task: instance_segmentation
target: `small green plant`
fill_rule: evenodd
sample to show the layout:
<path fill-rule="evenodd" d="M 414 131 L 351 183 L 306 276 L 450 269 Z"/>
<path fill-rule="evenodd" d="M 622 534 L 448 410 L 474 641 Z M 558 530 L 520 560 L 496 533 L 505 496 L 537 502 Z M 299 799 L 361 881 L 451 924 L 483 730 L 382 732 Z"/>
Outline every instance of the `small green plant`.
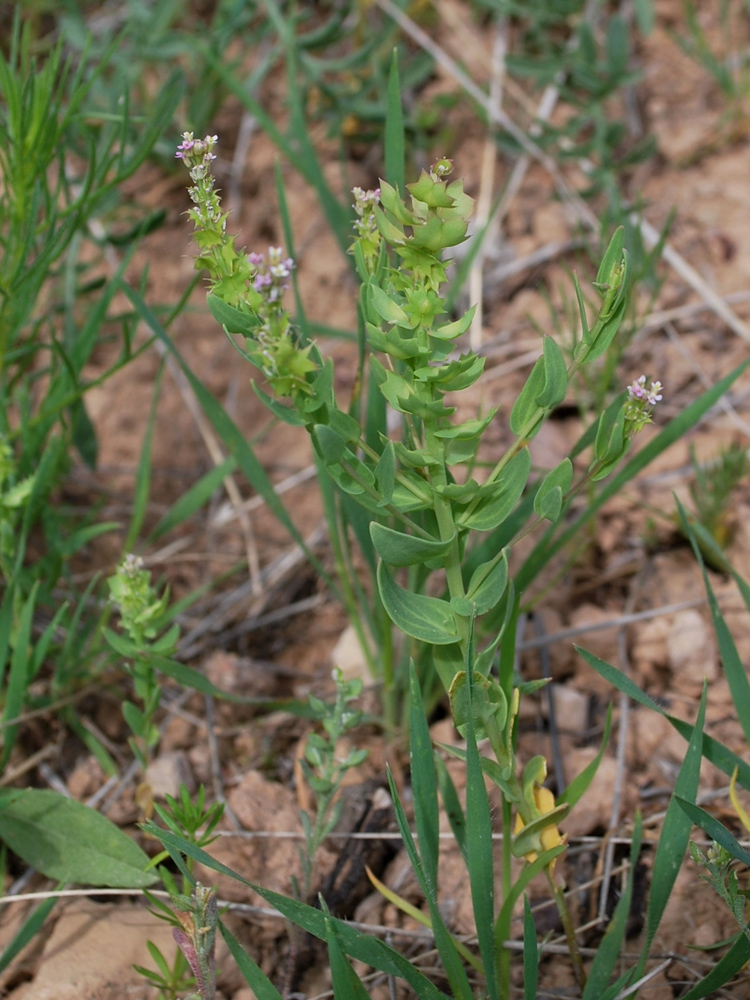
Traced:
<path fill-rule="evenodd" d="M 691 461 L 693 468 L 693 479 L 689 488 L 694 507 L 695 517 L 722 549 L 726 547 L 731 538 L 731 526 L 729 518 L 733 496 L 737 488 L 747 475 L 750 468 L 747 452 L 739 443 L 734 442 L 727 447 L 722 449 L 715 459 L 703 464 L 699 463 L 696 457 L 694 448 L 691 448 Z"/>
<path fill-rule="evenodd" d="M 136 965 L 135 970 L 159 989 L 164 1000 L 177 1000 L 178 995 L 197 983 L 201 984 L 191 960 L 197 953 L 194 944 L 192 953 L 187 935 L 195 926 L 176 914 L 152 893 L 146 892 L 152 914 L 175 925 L 174 936 L 179 946 L 171 965 L 159 948 L 151 941 L 147 942 L 148 951 L 157 968 L 152 970 Z M 164 806 L 154 801 L 154 810 L 169 831 L 184 838 L 192 845 L 204 849 L 216 840 L 215 830 L 223 815 L 224 803 L 216 802 L 207 807 L 205 800 L 205 787 L 201 785 L 194 800 L 185 786 L 180 785 L 179 800 L 167 794 Z M 210 917 L 207 892 L 198 885 L 192 895 L 192 912 L 189 907 L 191 894 L 190 878 L 194 869 L 194 859 L 188 858 L 180 892 L 172 876 L 166 869 L 160 867 L 161 878 L 169 889 L 171 898 L 179 914 L 193 913 L 193 919 L 197 917 L 199 929 L 206 923 L 194 909 L 202 901 L 204 917 Z M 149 869 L 160 866 L 169 855 L 166 850 L 151 859 Z"/>
<path fill-rule="evenodd" d="M 153 801 L 145 776 L 154 749 L 160 738 L 159 731 L 154 721 L 161 699 L 162 687 L 157 671 L 157 663 L 166 660 L 174 654 L 179 636 L 179 627 L 175 622 L 163 632 L 170 597 L 167 590 L 158 598 L 151 584 L 151 576 L 139 557 L 128 555 L 108 582 L 112 602 L 118 609 L 125 637 L 105 628 L 104 635 L 111 647 L 121 656 L 126 657 L 135 695 L 141 704 L 140 708 L 128 699 L 122 703 L 123 714 L 133 735 L 128 742 L 141 767 L 144 778 L 136 795 L 139 806 L 148 817 L 153 810 Z"/>
<path fill-rule="evenodd" d="M 305 840 L 300 852 L 305 887 L 298 891 L 299 898 L 308 900 L 311 892 L 314 867 L 317 854 L 323 843 L 336 826 L 341 814 L 342 802 L 339 793 L 346 772 L 364 762 L 368 755 L 368 750 L 352 748 L 344 759 L 338 755 L 340 740 L 350 731 L 360 725 L 363 713 L 350 704 L 360 697 L 363 686 L 361 680 L 354 678 L 346 681 L 340 671 L 335 668 L 333 676 L 336 687 L 336 697 L 331 705 L 310 694 L 309 701 L 315 720 L 324 729 L 322 733 L 313 731 L 309 734 L 300 763 L 304 777 L 315 798 L 315 814 L 313 819 L 306 810 L 302 810 L 301 818 Z"/>

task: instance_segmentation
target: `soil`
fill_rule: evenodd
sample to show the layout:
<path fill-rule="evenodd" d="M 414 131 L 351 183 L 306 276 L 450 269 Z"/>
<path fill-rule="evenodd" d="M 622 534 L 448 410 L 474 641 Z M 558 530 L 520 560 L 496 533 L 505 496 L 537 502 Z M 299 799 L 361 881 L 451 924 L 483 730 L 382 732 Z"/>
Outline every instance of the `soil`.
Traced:
<path fill-rule="evenodd" d="M 526 698 L 520 721 L 519 759 L 542 753 L 556 762 L 555 781 L 570 781 L 597 753 L 607 708 L 614 701 L 614 734 L 592 787 L 564 825 L 571 845 L 558 874 L 571 888 L 585 947 L 594 950 L 602 934 L 596 915 L 615 906 L 636 808 L 643 810 L 646 831 L 627 952 L 638 953 L 654 846 L 686 744 L 660 715 L 623 702 L 574 650 L 573 641 L 618 667 L 676 716 L 694 720 L 704 678 L 709 680 L 706 730 L 742 757 L 748 751 L 719 659 L 699 567 L 677 529 L 675 495 L 690 508 L 691 450 L 704 462 L 734 441 L 748 448 L 748 375 L 734 383 L 727 405 L 717 407 L 603 509 L 575 562 L 554 564 L 535 588 L 533 610 L 520 637 L 520 671 L 526 681 L 551 670 L 555 727 L 550 724 L 550 701 L 542 695 Z M 642 75 L 633 92 L 636 121 L 657 140 L 658 153 L 628 177 L 628 191 L 658 230 L 676 210 L 668 241 L 710 289 L 701 292 L 667 261 L 659 267 L 663 282 L 654 301 L 640 294 L 635 332 L 618 369 L 628 382 L 645 371 L 665 383 L 664 402 L 636 448 L 748 355 L 750 226 L 748 118 L 741 99 L 730 105 L 706 70 L 682 51 L 674 35 L 686 28 L 681 0 L 658 0 L 656 28 L 637 51 Z M 246 560 L 260 573 L 239 573 L 182 617 L 184 657 L 226 691 L 264 699 L 331 695 L 331 666 L 357 671 L 357 658 L 344 613 L 268 509 L 238 474 L 198 517 L 143 552 L 156 577 L 182 597 Z M 250 880 L 287 894 L 299 876 L 300 808 L 311 805 L 296 763 L 310 724 L 281 711 L 269 714 L 168 689 L 158 763 L 150 778 L 156 791 L 176 793 L 180 781 L 226 798 L 228 808 L 212 854 Z M 577 246 L 581 232 L 544 168 L 532 163 L 485 260 L 482 344 L 488 356 L 487 378 L 462 407 L 502 407 L 486 444 L 491 457 L 505 442 L 508 407 L 528 373 L 540 336 L 570 300 L 569 268 L 591 269 L 569 248 L 498 279 L 501 269 L 555 243 Z M 144 942 L 154 939 L 170 955 L 171 937 L 151 921 L 141 901 L 95 897 L 58 904 L 44 929 L 0 977 L 0 985 L 13 1000 L 74 996 L 115 1000 L 156 996 L 130 966 L 151 964 Z M 418 906 L 423 902 L 396 839 L 347 840 L 349 830 L 391 834 L 394 822 L 383 805 L 386 760 L 408 788 L 404 748 L 386 744 L 378 728 L 368 727 L 354 736 L 371 757 L 348 777 L 341 826 L 317 859 L 316 874 L 349 919 L 391 928 L 394 942 L 413 955 L 430 947 L 418 925 L 371 889 L 361 872 L 364 858 L 393 890 Z M 250 374 L 208 313 L 200 288 L 170 331 L 183 358 L 249 438 L 297 525 L 325 566 L 331 565 L 307 439 L 294 428 L 272 424 L 250 385 Z M 135 476 L 161 355 L 153 349 L 87 397 L 99 441 L 98 469 L 74 468 L 70 494 L 125 525 L 80 557 L 75 568 L 80 582 L 118 562 L 132 504 Z M 735 933 L 731 915 L 687 861 L 653 947 L 655 965 L 670 959 L 648 985 L 650 1000 L 673 1000 L 716 960 L 706 947 Z M 281 166 L 294 231 L 300 291 L 310 320 L 345 330 L 355 329 L 355 286 L 312 192 L 288 162 Z M 158 401 L 148 531 L 188 487 L 223 457 L 175 364 L 168 362 Z M 262 899 L 236 882 L 204 872 L 223 900 L 242 905 L 228 913 L 229 925 L 268 975 L 291 995 L 314 997 L 328 989 L 327 959 L 312 942 L 296 939 Z M 131 268 L 132 279 L 149 263 L 148 302 L 174 302 L 193 278 L 184 176 L 149 165 L 133 181 L 132 191 L 150 206 L 167 208 L 166 224 L 147 238 Z M 230 225 L 249 249 L 282 242 L 274 176 L 276 151 L 258 130 L 252 137 Z M 104 775 L 84 747 L 49 721 L 55 733 L 29 732 L 23 746 L 28 753 L 56 740 L 46 771 L 25 778 L 42 785 L 52 772 L 73 795 L 86 801 L 104 785 Z M 471 49 L 479 84 L 489 81 L 492 39 L 464 17 L 458 0 L 449 0 L 430 31 L 449 55 L 462 60 Z M 479 196 L 487 132 L 461 100 L 449 111 L 450 154 L 471 195 Z M 446 835 L 440 867 L 444 915 L 456 934 L 472 932 L 470 898 L 458 850 Z M 740 573 L 750 576 L 750 483 L 745 478 L 726 505 L 726 554 Z M 582 431 L 573 395 L 533 443 L 533 460 L 542 468 L 558 463 Z M 80 700 L 79 716 L 119 749 L 126 770 L 126 734 L 118 706 L 123 686 Z M 709 573 L 744 664 L 750 663 L 750 633 L 741 597 L 727 576 Z M 576 996 L 568 959 L 552 947 L 541 961 L 540 996 Z M 701 799 L 740 836 L 723 775 L 706 762 L 701 774 Z M 220 183 L 227 186 L 242 111 L 230 101 L 218 118 Z M 319 346 L 336 360 L 337 391 L 345 400 L 354 383 L 357 349 L 346 340 L 322 339 Z M 107 815 L 134 833 L 139 816 L 133 782 L 123 784 Z M 220 944 L 218 958 L 220 997 L 248 1000 L 250 993 Z M 538 933 L 561 934 L 543 884 L 532 888 Z M 378 163 L 356 158 L 356 147 L 346 167 L 350 183 L 375 186 Z M 317 127 L 313 134 L 332 184 L 340 177 L 336 146 Z M 0 947 L 8 941 L 26 913 L 21 903 L 0 914 Z M 278 73 L 262 97 L 283 117 L 283 75 Z M 719 35 L 717 5 L 703 5 L 699 17 L 710 39 Z M 727 297 L 737 321 L 733 329 L 717 314 L 712 296 Z M 497 156 L 492 190 L 506 181 L 513 162 Z M 445 719 L 433 723 L 434 738 L 446 743 L 458 740 Z M 116 348 L 102 343 L 90 371 L 103 371 Z M 438 93 L 456 92 L 456 84 L 440 70 L 430 85 Z M 609 850 L 615 862 L 609 891 L 599 897 Z M 372 997 L 387 996 L 386 982 L 368 982 Z M 722 994 L 745 996 L 747 978 Z M 28 889 L 48 886 L 38 875 Z M 460 785 L 461 768 L 447 764 Z"/>

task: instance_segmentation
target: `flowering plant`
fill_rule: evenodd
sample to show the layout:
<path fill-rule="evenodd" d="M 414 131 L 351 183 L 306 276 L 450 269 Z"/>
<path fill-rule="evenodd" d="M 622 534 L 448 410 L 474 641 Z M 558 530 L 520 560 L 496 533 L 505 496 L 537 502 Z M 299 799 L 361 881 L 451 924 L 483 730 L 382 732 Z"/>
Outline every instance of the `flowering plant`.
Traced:
<path fill-rule="evenodd" d="M 621 229 L 615 233 L 600 265 L 595 286 L 602 302 L 590 323 L 580 293 L 580 331 L 570 359 L 550 336 L 508 416 L 512 441 L 481 483 L 472 476 L 483 437 L 498 410 L 464 421 L 456 420 L 455 394 L 472 387 L 482 375 L 485 359 L 472 351 L 457 352 L 456 345 L 472 323 L 473 308 L 454 320 L 445 315 L 446 250 L 466 240 L 473 203 L 445 158 L 403 189 L 383 180 L 375 190 L 354 189 L 354 238 L 351 249 L 360 284 L 360 307 L 365 336 L 362 381 L 368 388 L 365 414 L 357 397 L 344 410 L 334 394 L 333 364 L 296 328 L 283 305 L 283 293 L 296 268 L 293 260 L 274 246 L 265 254 L 240 252 L 227 229 L 211 172 L 216 136 L 197 141 L 186 132 L 177 153 L 190 171 L 198 267 L 209 272 L 209 308 L 239 351 L 263 375 L 272 392 L 253 386 L 267 407 L 280 419 L 306 429 L 313 442 L 320 471 L 337 488 L 344 510 L 361 509 L 350 521 L 374 572 L 376 608 L 365 616 L 372 628 L 380 622 L 379 655 L 387 724 L 394 726 L 399 695 L 408 693 L 415 809 L 420 848 L 413 843 L 394 785 L 398 821 L 430 907 L 430 921 L 455 996 L 472 994 L 437 906 L 437 843 L 430 828 L 437 810 L 436 776 L 421 694 L 437 678 L 448 695 L 455 724 L 467 741 L 466 751 L 445 748 L 465 761 L 478 829 L 453 827 L 466 849 L 483 969 L 491 996 L 507 995 L 509 970 L 504 949 L 513 903 L 534 873 L 546 870 L 575 955 L 578 949 L 563 898 L 552 880 L 555 859 L 566 848 L 557 826 L 593 777 L 595 766 L 559 801 L 543 785 L 547 761 L 536 755 L 519 774 L 515 751 L 515 728 L 520 696 L 540 684 L 517 684 L 513 672 L 513 640 L 520 599 L 508 564 L 514 542 L 542 522 L 558 523 L 581 488 L 607 475 L 619 463 L 661 396 L 661 384 L 640 378 L 597 420 L 590 463 L 576 475 L 570 458 L 537 479 L 522 519 L 518 509 L 531 477 L 530 443 L 549 414 L 564 400 L 571 377 L 603 355 L 615 337 L 627 303 L 628 263 Z M 511 854 L 528 861 L 523 877 L 503 888 L 503 903 L 495 913 L 490 813 L 482 773 L 501 789 L 508 821 L 515 810 L 515 836 L 503 838 L 503 876 L 509 880 Z M 400 435 L 387 432 L 386 408 L 400 415 Z M 478 756 L 477 740 L 487 738 L 493 757 Z M 441 787 L 453 803 L 459 801 L 448 777 Z M 342 572 L 342 589 L 351 594 L 356 587 Z M 476 652 L 475 636 L 490 636 Z M 393 642 L 392 625 L 402 641 Z M 298 907 L 294 919 L 305 924 Z"/>

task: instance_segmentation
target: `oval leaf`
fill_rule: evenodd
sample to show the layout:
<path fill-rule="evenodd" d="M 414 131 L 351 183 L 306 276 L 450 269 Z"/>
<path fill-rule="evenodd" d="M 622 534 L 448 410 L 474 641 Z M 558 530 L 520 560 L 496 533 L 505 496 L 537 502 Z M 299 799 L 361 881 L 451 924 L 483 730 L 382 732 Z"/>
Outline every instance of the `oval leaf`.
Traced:
<path fill-rule="evenodd" d="M 421 564 L 428 560 L 444 556 L 452 546 L 453 536 L 446 541 L 418 538 L 387 527 L 373 521 L 370 525 L 370 533 L 375 549 L 382 560 L 389 565 L 399 567 Z"/>
<path fill-rule="evenodd" d="M 57 881 L 118 888 L 138 888 L 150 886 L 158 880 L 154 873 L 144 871 L 150 860 L 137 844 L 104 816 L 88 806 L 50 790 L 40 789 L 25 789 L 0 803 L 0 838 L 23 860 L 46 876 Z"/>
<path fill-rule="evenodd" d="M 528 479 L 531 465 L 531 458 L 527 448 L 523 448 L 508 464 L 502 473 L 503 489 L 499 493 L 479 502 L 472 512 L 456 518 L 457 523 L 466 528 L 483 531 L 492 530 L 498 526 L 511 514 L 522 494 Z"/>
<path fill-rule="evenodd" d="M 383 562 L 379 563 L 377 574 L 377 579 L 380 595 L 387 613 L 396 626 L 409 636 L 436 645 L 447 645 L 457 641 L 457 630 L 454 616 L 448 603 L 433 597 L 412 593 L 398 586 L 392 579 Z"/>

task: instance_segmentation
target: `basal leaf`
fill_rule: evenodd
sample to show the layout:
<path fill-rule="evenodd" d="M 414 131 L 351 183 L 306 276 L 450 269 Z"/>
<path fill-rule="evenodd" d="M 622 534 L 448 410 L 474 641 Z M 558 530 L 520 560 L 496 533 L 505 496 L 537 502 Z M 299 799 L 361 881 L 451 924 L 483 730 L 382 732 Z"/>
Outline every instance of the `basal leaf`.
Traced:
<path fill-rule="evenodd" d="M 108 819 L 95 810 L 75 800 L 46 789 L 24 789 L 5 801 L 0 809 L 0 839 L 28 864 L 46 876 L 61 882 L 70 882 L 87 885 L 126 888 L 148 887 L 158 880 L 156 874 L 145 871 L 149 859 L 139 846 Z"/>

